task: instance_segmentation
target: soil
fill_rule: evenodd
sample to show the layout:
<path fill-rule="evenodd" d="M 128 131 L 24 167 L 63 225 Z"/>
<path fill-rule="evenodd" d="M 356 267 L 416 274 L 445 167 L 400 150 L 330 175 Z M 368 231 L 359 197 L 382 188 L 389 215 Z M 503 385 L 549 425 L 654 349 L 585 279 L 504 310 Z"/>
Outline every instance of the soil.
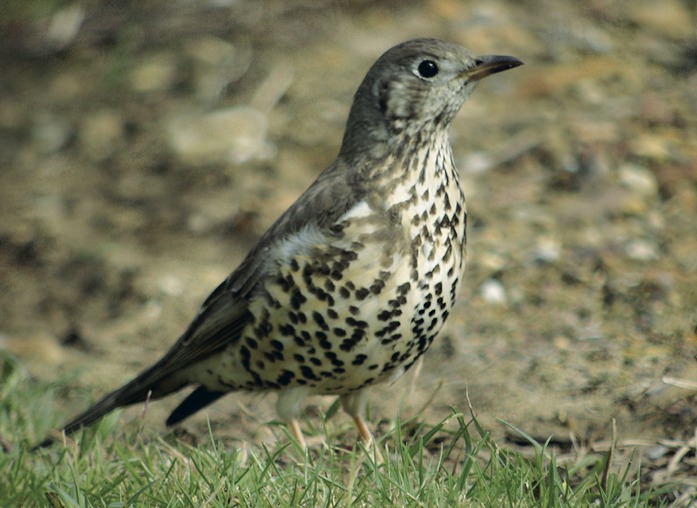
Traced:
<path fill-rule="evenodd" d="M 404 6 L 398 2 L 287 1 L 86 3 L 82 8 L 38 1 L 12 4 L 0 17 L 2 73 L 0 80 L 0 346 L 20 360 L 37 380 L 58 384 L 56 407 L 58 421 L 130 378 L 161 355 L 183 331 L 207 294 L 233 269 L 264 230 L 336 155 L 353 93 L 370 64 L 388 47 L 412 37 L 432 36 L 459 43 L 480 54 L 512 54 L 526 65 L 484 81 L 456 119 L 450 135 L 469 206 L 468 269 L 456 310 L 420 366 L 393 386 L 376 387 L 371 396 L 371 421 L 417 414 L 430 424 L 470 402 L 482 423 L 497 437 L 521 444 L 505 421 L 544 441 L 552 435 L 559 446 L 607 447 L 614 418 L 620 444 L 635 445 L 649 456 L 670 457 L 677 443 L 695 447 L 697 364 L 697 5 L 691 0 L 600 2 L 430 0 Z M 273 429 L 261 424 L 274 419 L 274 398 L 233 394 L 185 424 L 205 436 L 207 416 L 217 436 L 246 441 L 273 440 Z M 147 419 L 157 426 L 176 399 L 153 404 Z M 679 471 L 695 473 L 694 459 L 684 459 Z M 326 409 L 332 401 L 316 398 L 310 405 Z"/>

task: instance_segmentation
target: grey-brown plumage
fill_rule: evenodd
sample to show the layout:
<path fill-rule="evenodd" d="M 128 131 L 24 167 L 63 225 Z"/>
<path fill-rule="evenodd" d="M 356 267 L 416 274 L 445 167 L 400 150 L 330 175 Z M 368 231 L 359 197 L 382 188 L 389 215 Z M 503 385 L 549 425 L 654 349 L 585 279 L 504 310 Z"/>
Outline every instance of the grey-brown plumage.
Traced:
<path fill-rule="evenodd" d="M 278 390 L 278 410 L 300 442 L 304 442 L 296 420 L 306 395 L 336 394 L 355 421 L 362 438 L 368 442 L 371 436 L 363 420 L 366 389 L 374 384 L 398 379 L 427 349 L 445 321 L 457 295 L 465 265 L 466 209 L 447 135 L 447 127 L 477 83 L 482 77 L 521 65 L 519 60 L 506 56 L 475 57 L 461 47 L 433 39 L 410 40 L 389 50 L 373 65 L 355 95 L 339 156 L 269 229 L 237 269 L 208 297 L 191 325 L 164 357 L 129 383 L 111 393 L 62 428 L 67 434 L 117 408 L 169 394 L 191 384 L 197 388 L 173 411 L 166 424 L 175 424 L 228 392 L 239 390 Z"/>

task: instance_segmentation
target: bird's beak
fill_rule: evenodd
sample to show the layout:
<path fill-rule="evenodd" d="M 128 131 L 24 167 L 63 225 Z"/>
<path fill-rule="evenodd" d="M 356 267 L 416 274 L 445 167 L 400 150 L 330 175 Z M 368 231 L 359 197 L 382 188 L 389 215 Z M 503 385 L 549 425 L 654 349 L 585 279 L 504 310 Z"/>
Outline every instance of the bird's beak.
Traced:
<path fill-rule="evenodd" d="M 467 77 L 469 81 L 477 81 L 492 74 L 504 71 L 523 65 L 523 62 L 516 58 L 511 56 L 493 55 L 480 56 L 475 58 L 475 66 L 463 72 L 463 75 Z"/>

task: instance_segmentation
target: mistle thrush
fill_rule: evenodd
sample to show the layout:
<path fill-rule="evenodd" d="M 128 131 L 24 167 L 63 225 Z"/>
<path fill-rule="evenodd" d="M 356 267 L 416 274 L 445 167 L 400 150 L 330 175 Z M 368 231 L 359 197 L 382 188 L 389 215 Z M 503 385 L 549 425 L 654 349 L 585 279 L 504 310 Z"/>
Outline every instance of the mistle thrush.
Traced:
<path fill-rule="evenodd" d="M 277 410 L 299 442 L 305 444 L 297 420 L 303 400 L 311 394 L 336 395 L 353 419 L 364 442 L 373 439 L 364 419 L 367 389 L 373 385 L 396 380 L 427 350 L 447 318 L 457 296 L 465 267 L 466 208 L 448 138 L 449 125 L 480 79 L 523 64 L 511 56 L 474 56 L 462 47 L 433 39 L 416 39 L 395 46 L 380 57 L 367 74 L 355 95 L 338 157 L 268 230 L 234 272 L 211 293 L 186 331 L 161 360 L 66 424 L 62 430 L 68 434 L 119 407 L 163 397 L 192 384 L 195 388 L 165 421 L 172 426 L 231 391 L 278 391 Z"/>

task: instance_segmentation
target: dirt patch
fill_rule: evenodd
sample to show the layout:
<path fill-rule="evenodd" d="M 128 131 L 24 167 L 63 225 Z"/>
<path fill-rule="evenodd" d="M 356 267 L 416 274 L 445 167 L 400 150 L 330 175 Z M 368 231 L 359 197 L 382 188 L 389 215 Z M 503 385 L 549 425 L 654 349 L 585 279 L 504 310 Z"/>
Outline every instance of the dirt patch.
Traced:
<path fill-rule="evenodd" d="M 19 7 L 0 21 L 12 33 L 0 49 L 4 61 L 0 100 L 0 329 L 3 347 L 20 357 L 36 377 L 46 381 L 70 378 L 63 415 L 69 416 L 93 397 L 126 381 L 165 350 L 184 329 L 207 293 L 237 265 L 253 242 L 335 156 L 353 92 L 370 64 L 387 48 L 407 38 L 429 35 L 464 44 L 476 52 L 513 54 L 527 66 L 483 83 L 455 121 L 451 134 L 470 211 L 468 272 L 456 310 L 419 370 L 394 386 L 376 388 L 370 403 L 374 417 L 412 414 L 430 400 L 427 414 L 436 421 L 453 406 L 466 407 L 466 390 L 482 422 L 501 436 L 507 431 L 495 418 L 509 421 L 544 441 L 550 435 L 592 443 L 607 437 L 615 417 L 621 438 L 655 445 L 657 438 L 687 439 L 694 434 L 697 330 L 697 43 L 693 3 L 667 0 L 657 12 L 653 2 L 611 3 L 531 2 L 524 9 L 514 2 L 460 2 L 437 0 L 409 7 L 331 2 L 308 8 L 305 2 L 237 2 L 226 8 L 182 8 L 166 2 L 124 4 L 117 10 L 96 3 L 82 11 L 52 9 L 29 15 Z M 267 439 L 270 433 L 256 423 L 273 419 L 272 401 L 233 395 L 208 411 L 216 432 L 240 439 Z M 153 421 L 157 421 L 173 401 L 154 405 Z M 205 417 L 199 415 L 190 425 L 202 427 Z"/>

